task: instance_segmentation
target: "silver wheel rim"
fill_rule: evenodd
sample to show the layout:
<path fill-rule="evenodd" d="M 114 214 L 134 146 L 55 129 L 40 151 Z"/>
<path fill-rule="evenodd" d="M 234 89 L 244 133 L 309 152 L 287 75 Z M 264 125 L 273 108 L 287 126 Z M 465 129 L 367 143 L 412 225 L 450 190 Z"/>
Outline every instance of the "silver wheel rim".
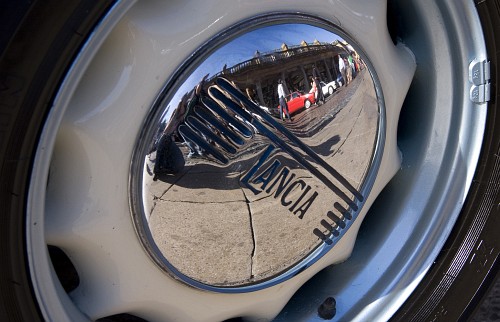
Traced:
<path fill-rule="evenodd" d="M 295 295 L 278 319 L 316 318 L 318 306 L 329 296 L 337 299 L 337 319 L 386 319 L 392 315 L 421 279 L 441 248 L 460 210 L 473 174 L 479 151 L 487 105 L 471 103 L 469 96 L 468 66 L 471 61 L 486 59 L 480 24 L 476 15 L 472 4 L 465 1 L 444 1 L 425 7 L 417 1 L 401 8 L 414 13 L 408 24 L 425 26 L 419 35 L 408 35 L 399 46 L 393 46 L 385 29 L 385 2 L 362 1 L 336 6 L 336 16 L 327 16 L 324 9 L 331 5 L 321 3 L 316 10 L 297 2 L 297 11 L 320 17 L 339 25 L 365 48 L 381 78 L 388 106 L 395 106 L 395 112 L 388 111 L 389 132 L 387 146 L 394 151 L 385 155 L 392 160 L 374 189 L 382 190 L 399 166 L 396 137 L 403 156 L 402 168 L 381 194 L 367 216 L 351 258 L 344 263 L 323 270 Z M 194 36 L 183 40 L 168 33 L 158 36 L 155 23 L 160 25 L 157 4 L 134 4 L 120 2 L 104 21 L 74 66 L 61 90 L 41 141 L 33 171 L 27 221 L 28 253 L 35 292 L 46 319 L 94 319 L 120 313 L 132 313 L 147 319 L 222 320 L 236 316 L 273 318 L 288 300 L 288 295 L 257 310 L 251 305 L 240 305 L 250 298 L 257 307 L 261 301 L 249 294 L 248 299 L 192 293 L 175 284 L 168 284 L 181 298 L 212 303 L 222 302 L 235 308 L 227 311 L 208 310 L 202 314 L 179 306 L 167 295 L 158 296 L 162 292 L 152 285 L 165 279 L 150 262 L 138 243 L 129 218 L 126 201 L 119 197 L 118 215 L 108 221 L 99 214 L 109 211 L 101 196 L 121 195 L 127 184 L 127 177 L 117 177 L 118 184 L 95 190 L 89 195 L 87 189 L 104 174 L 98 166 L 106 154 L 94 141 L 99 137 L 108 137 L 107 143 L 116 142 L 120 123 L 89 122 L 115 103 L 103 99 L 84 112 L 71 109 L 72 104 L 94 101 L 87 96 L 89 79 L 96 74 L 96 64 L 106 60 L 120 41 L 133 50 L 150 43 L 153 50 L 137 56 L 116 55 L 120 72 L 114 74 L 114 87 L 104 86 L 118 100 L 131 100 L 131 96 L 121 95 L 128 79 L 147 77 L 134 66 L 155 51 L 161 66 L 170 73 L 210 35 L 249 17 L 263 13 L 288 11 L 278 2 L 270 2 L 266 8 L 250 5 L 246 13 L 231 8 L 231 15 L 219 15 L 224 6 L 209 6 L 206 26 L 189 26 Z M 45 244 L 55 245 L 67 252 L 79 272 L 82 284 L 69 296 L 62 290 L 53 272 L 47 254 Z M 50 165 L 51 177 L 68 170 L 63 167 L 77 160 L 81 161 L 84 180 L 55 187 L 52 181 L 45 190 Z M 403 120 L 397 137 L 398 112 L 412 79 L 414 66 L 412 53 L 416 56 L 417 68 L 414 84 L 406 101 L 403 115 L 416 115 L 423 125 L 420 129 L 402 129 Z M 128 252 L 145 263 L 137 273 L 151 278 L 142 283 L 132 280 L 131 271 L 123 271 L 117 258 L 126 257 Z M 135 104 L 145 110 L 161 87 L 165 76 L 155 75 Z M 69 197 L 85 197 L 78 203 L 64 203 L 60 194 L 50 190 L 69 191 Z M 373 50 L 382 44 L 393 59 L 389 65 Z M 122 120 L 142 119 L 145 112 L 139 109 L 125 113 Z M 379 31 L 373 41 L 364 40 L 362 34 L 370 26 Z M 305 273 L 288 292 L 291 296 L 299 286 L 311 277 Z M 424 105 L 432 107 L 424 113 L 417 110 L 423 93 L 428 94 Z M 418 81 L 423 78 L 433 80 L 432 89 L 423 89 Z M 131 148 L 113 151 L 125 159 L 130 160 Z M 449 57 L 451 64 L 439 64 L 438 57 Z M 137 129 L 129 129 L 127 138 L 134 140 Z M 360 11 L 375 19 L 355 18 Z M 275 295 L 269 291 L 264 298 L 268 302 Z M 81 144 L 76 151 L 71 146 L 75 141 Z M 392 95 L 387 94 L 392 86 L 398 90 Z M 69 222 L 62 212 L 74 215 Z M 168 45 L 174 38 L 178 46 Z M 310 288 L 315 288 L 315 295 L 311 297 Z M 445 24 L 447 29 L 434 28 Z M 124 244 L 114 246 L 118 239 Z M 109 145 L 110 152 L 116 145 Z"/>

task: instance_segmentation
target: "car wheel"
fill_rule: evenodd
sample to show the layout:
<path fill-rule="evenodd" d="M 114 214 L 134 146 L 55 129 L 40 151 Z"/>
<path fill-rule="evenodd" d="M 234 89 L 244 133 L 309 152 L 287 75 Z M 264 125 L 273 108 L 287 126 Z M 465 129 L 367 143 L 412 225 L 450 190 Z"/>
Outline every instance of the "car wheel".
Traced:
<path fill-rule="evenodd" d="M 497 100 L 499 1 L 440 1 L 430 4 L 419 1 L 342 1 L 342 5 L 317 1 L 316 7 L 299 1 L 287 3 L 246 4 L 245 11 L 225 3 L 183 3 L 70 0 L 62 6 L 56 1 L 12 1 L 0 10 L 4 27 L 0 36 L 0 139 L 1 292 L 0 317 L 7 321 L 66 320 L 227 320 L 233 318 L 291 320 L 325 319 L 352 320 L 459 320 L 470 316 L 498 270 L 499 240 L 498 227 L 500 176 Z M 257 282 L 235 286 L 236 280 L 200 284 L 188 271 L 203 267 L 201 260 L 181 274 L 175 270 L 180 266 L 158 260 L 153 232 L 144 230 L 143 217 L 134 216 L 142 187 L 158 181 L 145 182 L 149 163 L 143 160 L 160 140 L 143 140 L 155 137 L 153 124 L 172 111 L 165 103 L 191 74 L 203 79 L 205 70 L 196 69 L 204 58 L 209 60 L 226 45 L 241 48 L 237 37 L 256 31 L 268 36 L 265 27 L 294 23 L 292 27 L 312 25 L 350 40 L 363 55 L 381 107 L 377 125 L 385 129 L 372 148 L 381 153 L 366 156 L 378 171 L 366 171 L 368 200 L 359 201 L 360 210 L 344 231 L 339 221 L 336 236 L 332 229 L 316 249 L 328 249 L 315 259 L 300 267 L 293 266 L 283 275 L 270 273 Z M 340 158 L 360 150 L 339 144 L 340 135 L 313 142 L 314 154 L 300 142 L 314 141 L 299 130 L 264 117 L 258 124 L 244 109 L 235 117 L 195 109 L 196 115 L 175 135 L 184 154 L 194 141 L 200 148 L 185 164 L 204 164 L 204 157 L 215 165 L 209 172 L 195 169 L 196 177 L 218 174 L 225 160 L 241 152 L 241 167 L 233 167 L 227 177 L 241 177 L 240 183 L 250 185 L 270 179 L 263 174 L 244 180 L 266 155 L 278 156 L 268 169 L 269 176 L 283 161 L 283 155 L 257 145 L 248 150 L 259 152 L 256 164 L 247 164 L 243 151 L 219 153 L 214 147 L 231 147 L 264 133 L 279 148 L 296 157 L 297 150 L 306 151 L 281 173 L 303 167 L 321 178 L 321 162 L 330 156 Z M 247 101 L 224 76 L 232 72 L 225 64 L 212 88 L 203 101 L 213 109 Z M 207 138 L 211 132 L 198 122 L 202 114 L 215 129 L 225 116 L 230 126 L 216 129 L 235 131 Z M 320 131 L 325 118 L 342 127 L 340 111 L 332 108 L 331 113 L 316 117 L 315 131 Z M 244 64 L 275 64 L 278 54 L 251 56 Z M 187 187 L 188 193 L 199 193 L 199 181 L 193 179 L 187 186 L 172 184 L 173 190 Z M 360 72 L 350 85 L 337 93 L 355 91 L 364 74 Z M 189 254 L 202 253 L 195 238 L 188 238 Z M 190 213 L 196 215 L 204 194 L 196 194 Z M 175 228 L 192 234 L 191 219 Z M 152 203 L 169 202 L 162 191 Z M 283 239 L 281 245 L 293 248 L 296 240 Z M 329 260 L 341 248 L 342 260 Z M 305 179 L 296 180 L 293 187 L 306 186 Z M 229 250 L 215 262 L 232 258 Z M 244 194 L 245 211 L 253 205 Z M 235 213 L 230 201 L 219 202 Z M 229 233 L 234 240 L 242 241 L 242 235 Z M 312 191 L 318 187 L 308 186 L 303 191 Z M 198 95 L 195 86 L 189 95 Z M 205 208 L 215 201 L 205 200 Z"/>
<path fill-rule="evenodd" d="M 304 105 L 307 110 L 311 105 L 311 103 L 309 99 L 307 99 L 304 101 Z"/>

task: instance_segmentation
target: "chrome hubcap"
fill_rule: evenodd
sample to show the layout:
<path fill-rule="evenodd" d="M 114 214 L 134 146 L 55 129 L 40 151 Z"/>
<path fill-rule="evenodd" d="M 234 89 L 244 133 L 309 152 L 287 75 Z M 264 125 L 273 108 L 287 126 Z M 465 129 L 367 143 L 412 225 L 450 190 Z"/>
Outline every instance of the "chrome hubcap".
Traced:
<path fill-rule="evenodd" d="M 146 249 L 157 264 L 176 278 L 199 288 L 225 292 L 247 292 L 274 285 L 297 274 L 314 263 L 334 246 L 357 217 L 373 184 L 382 154 L 385 121 L 380 86 L 371 76 L 375 74 L 365 54 L 355 50 L 358 46 L 341 38 L 339 30 L 323 21 L 298 15 L 273 15 L 251 20 L 235 27 L 200 50 L 205 56 L 196 57 L 200 64 L 194 68 L 186 63 L 183 70 L 193 70 L 184 81 L 176 80 L 177 86 L 165 85 L 169 90 L 159 95 L 165 99 L 157 101 L 137 145 L 131 173 L 131 196 L 136 227 Z M 335 95 L 325 97 L 330 86 L 340 86 Z M 326 83 L 324 94 L 320 84 Z M 314 103 L 316 108 L 308 108 L 310 103 Z M 338 262 L 346 257 L 336 257 Z"/>

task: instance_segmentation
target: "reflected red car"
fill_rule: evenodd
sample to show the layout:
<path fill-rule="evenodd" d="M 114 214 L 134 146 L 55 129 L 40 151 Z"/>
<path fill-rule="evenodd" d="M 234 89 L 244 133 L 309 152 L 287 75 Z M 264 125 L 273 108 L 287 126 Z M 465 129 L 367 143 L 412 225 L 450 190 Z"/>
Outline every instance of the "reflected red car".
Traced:
<path fill-rule="evenodd" d="M 286 98 L 289 111 L 290 114 L 294 113 L 299 110 L 305 107 L 305 108 L 309 108 L 311 105 L 315 103 L 315 98 L 314 93 L 306 93 L 300 92 L 296 91 L 298 92 L 293 92 L 289 95 Z M 279 111 L 279 104 L 277 107 Z"/>

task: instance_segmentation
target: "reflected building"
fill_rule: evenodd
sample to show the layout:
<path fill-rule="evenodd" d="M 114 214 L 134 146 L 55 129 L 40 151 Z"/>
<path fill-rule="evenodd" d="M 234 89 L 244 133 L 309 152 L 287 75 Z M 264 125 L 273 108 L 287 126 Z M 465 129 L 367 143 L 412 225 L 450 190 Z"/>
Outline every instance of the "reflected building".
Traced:
<path fill-rule="evenodd" d="M 278 106 L 277 86 L 279 78 L 283 80 L 286 92 L 298 91 L 307 92 L 311 91 L 310 79 L 313 74 L 313 67 L 317 69 L 320 79 L 326 83 L 339 79 L 340 73 L 338 66 L 338 56 L 347 57 L 351 52 L 348 48 L 348 43 L 337 41 L 330 43 L 320 43 L 317 39 L 310 44 L 303 40 L 299 44 L 291 45 L 283 43 L 279 49 L 262 53 L 257 50 L 254 57 L 230 67 L 225 66 L 222 71 L 211 77 L 206 84 L 210 85 L 210 81 L 220 76 L 228 77 L 240 88 L 256 95 L 250 98 L 261 106 L 274 107 Z"/>

